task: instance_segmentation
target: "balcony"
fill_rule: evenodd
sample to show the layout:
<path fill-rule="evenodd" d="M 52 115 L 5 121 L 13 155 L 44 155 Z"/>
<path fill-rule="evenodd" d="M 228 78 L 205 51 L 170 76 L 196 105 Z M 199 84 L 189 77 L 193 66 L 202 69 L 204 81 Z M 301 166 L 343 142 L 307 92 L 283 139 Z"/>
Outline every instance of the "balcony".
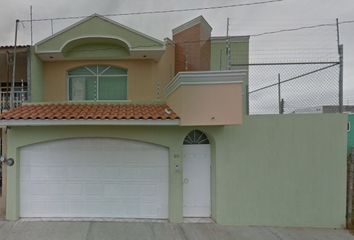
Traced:
<path fill-rule="evenodd" d="M 23 81 L 20 81 L 22 82 L 16 84 L 14 90 L 14 107 L 18 107 L 18 106 L 22 105 L 22 103 L 28 100 L 28 92 L 27 83 Z M 11 91 L 11 87 L 7 86 L 1 86 L 0 89 L 0 111 L 1 113 L 10 109 L 10 101 Z"/>
<path fill-rule="evenodd" d="M 186 126 L 199 126 L 222 125 L 233 125 L 242 123 L 243 110 L 243 82 L 247 82 L 247 71 L 211 71 L 189 72 L 179 72 L 171 82 L 167 86 L 165 90 L 165 94 L 167 98 L 167 103 L 177 114 L 181 119 L 181 125 Z"/>

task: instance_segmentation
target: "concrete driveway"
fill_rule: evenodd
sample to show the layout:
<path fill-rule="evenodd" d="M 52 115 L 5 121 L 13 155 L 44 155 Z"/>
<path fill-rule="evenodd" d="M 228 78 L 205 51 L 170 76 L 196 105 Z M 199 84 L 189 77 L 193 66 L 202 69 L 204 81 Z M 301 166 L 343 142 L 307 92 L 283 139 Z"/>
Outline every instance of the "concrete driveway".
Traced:
<path fill-rule="evenodd" d="M 158 240 L 162 239 L 175 240 L 234 240 L 320 240 L 324 239 L 329 240 L 350 240 L 354 238 L 347 230 L 322 229 L 284 228 L 262 227 L 245 227 L 223 226 L 207 223 L 193 223 L 177 224 L 163 223 L 141 222 L 58 222 L 28 221 L 6 222 L 4 221 L 0 223 L 0 240 L 100 240 L 109 240 L 113 239 L 132 240 Z"/>

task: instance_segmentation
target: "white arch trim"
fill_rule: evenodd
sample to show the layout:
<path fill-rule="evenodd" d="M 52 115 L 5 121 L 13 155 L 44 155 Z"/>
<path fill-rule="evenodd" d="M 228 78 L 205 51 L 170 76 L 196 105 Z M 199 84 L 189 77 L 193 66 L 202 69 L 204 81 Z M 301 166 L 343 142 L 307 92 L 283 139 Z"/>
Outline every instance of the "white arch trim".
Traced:
<path fill-rule="evenodd" d="M 65 47 L 72 42 L 83 39 L 98 38 L 104 39 L 117 40 L 122 42 L 126 44 L 126 45 L 129 49 L 129 51 L 130 51 L 132 47 L 130 43 L 126 40 L 122 38 L 115 36 L 111 36 L 93 35 L 88 35 L 86 36 L 82 36 L 75 38 L 71 39 L 67 41 L 60 47 L 59 52 L 62 52 Z"/>

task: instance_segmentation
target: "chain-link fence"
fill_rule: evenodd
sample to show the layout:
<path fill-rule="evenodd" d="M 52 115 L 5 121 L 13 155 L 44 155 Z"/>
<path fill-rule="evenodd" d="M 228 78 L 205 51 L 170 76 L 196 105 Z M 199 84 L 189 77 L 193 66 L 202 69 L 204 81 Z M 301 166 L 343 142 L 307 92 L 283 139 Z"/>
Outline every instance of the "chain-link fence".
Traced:
<path fill-rule="evenodd" d="M 248 93 L 249 101 L 249 114 L 277 114 L 321 112 L 339 112 L 339 62 L 306 62 L 302 63 L 252 64 L 248 65 L 249 69 L 249 89 Z"/>

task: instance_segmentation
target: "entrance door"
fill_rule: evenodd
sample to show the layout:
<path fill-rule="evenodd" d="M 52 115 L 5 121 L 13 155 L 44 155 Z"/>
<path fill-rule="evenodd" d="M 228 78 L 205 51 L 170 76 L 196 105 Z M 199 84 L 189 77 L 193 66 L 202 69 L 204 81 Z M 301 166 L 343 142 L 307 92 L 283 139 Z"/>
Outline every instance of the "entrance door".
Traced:
<path fill-rule="evenodd" d="M 210 217 L 211 213 L 210 178 L 211 167 L 210 152 L 210 145 L 208 139 L 204 133 L 194 130 L 185 138 L 183 149 L 184 153 L 183 174 L 183 199 L 184 204 L 183 209 L 183 213 L 184 217 Z"/>

